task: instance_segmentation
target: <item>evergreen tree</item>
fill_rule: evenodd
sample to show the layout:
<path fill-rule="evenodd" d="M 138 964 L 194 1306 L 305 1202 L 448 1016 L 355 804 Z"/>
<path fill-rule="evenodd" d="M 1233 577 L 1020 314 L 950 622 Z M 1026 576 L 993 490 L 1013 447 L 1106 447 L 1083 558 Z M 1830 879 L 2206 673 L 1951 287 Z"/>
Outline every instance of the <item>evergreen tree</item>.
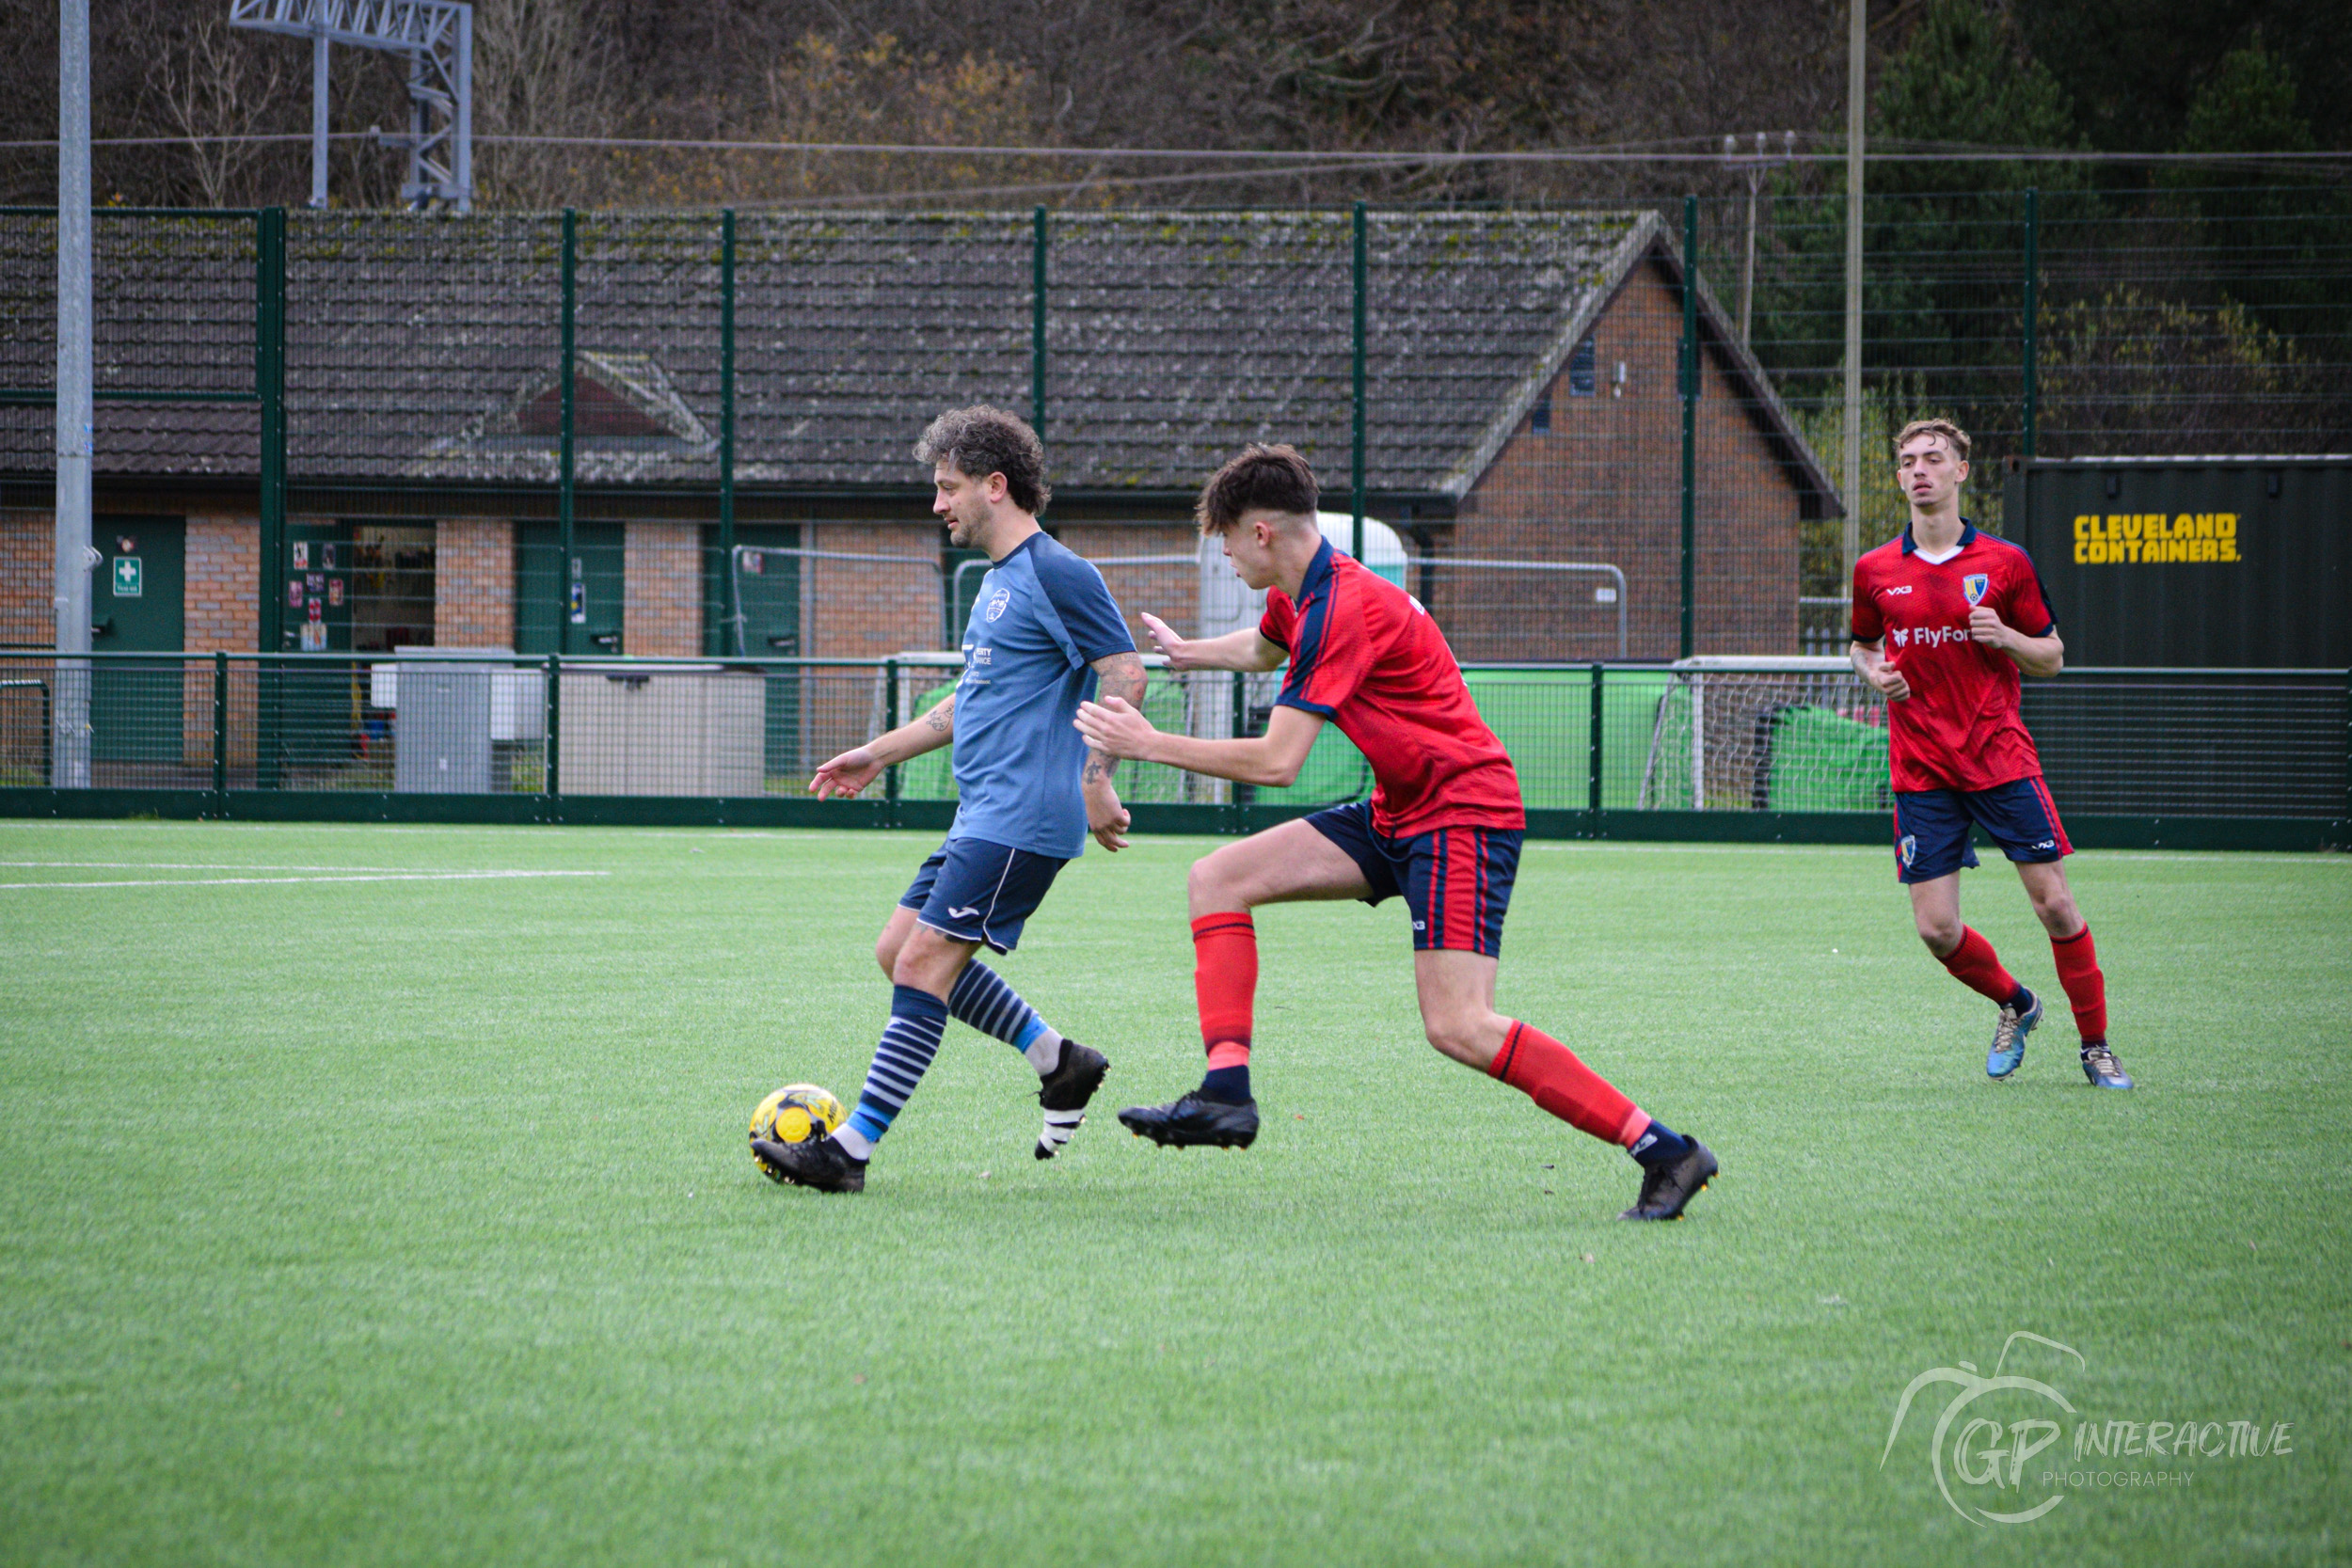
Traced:
<path fill-rule="evenodd" d="M 2064 196 L 2070 219 L 2085 219 L 2094 202 L 2082 166 L 2055 161 L 1873 162 L 1865 196 L 1865 367 L 1874 379 L 1897 375 L 1991 442 L 1987 456 L 2000 455 L 2003 435 L 2020 427 L 2025 189 Z M 1954 148 L 2080 148 L 2071 99 L 2053 75 L 2029 55 L 2009 18 L 1978 0 L 1935 0 L 1880 79 L 1868 119 L 1870 146 L 1882 151 L 1931 151 Z M 1758 353 L 1775 371 L 1822 396 L 1836 372 L 1842 309 L 1845 199 L 1841 191 L 1804 197 L 1794 175 L 1779 181 L 1777 287 L 1759 289 Z"/>
<path fill-rule="evenodd" d="M 2212 280 L 2214 303 L 2240 307 L 2264 327 L 2323 364 L 2339 367 L 2352 360 L 2352 298 L 2345 290 L 2344 259 L 2352 254 L 2352 197 L 2327 176 L 2289 165 L 2231 166 L 2220 164 L 2168 166 L 2158 177 L 2162 213 L 2178 223 L 2185 274 Z M 2256 36 L 2251 42 L 2224 55 L 2193 99 L 2179 150 L 2207 154 L 2313 150 L 2318 145 L 2288 61 Z"/>

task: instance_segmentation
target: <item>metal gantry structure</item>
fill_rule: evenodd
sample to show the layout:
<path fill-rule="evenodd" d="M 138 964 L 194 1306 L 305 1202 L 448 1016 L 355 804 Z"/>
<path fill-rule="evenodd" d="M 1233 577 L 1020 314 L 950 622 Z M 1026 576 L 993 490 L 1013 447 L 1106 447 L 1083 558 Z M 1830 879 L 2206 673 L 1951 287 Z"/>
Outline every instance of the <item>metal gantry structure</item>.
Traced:
<path fill-rule="evenodd" d="M 470 5 L 452 0 L 230 0 L 230 25 L 310 40 L 313 47 L 312 180 L 310 206 L 326 205 L 328 50 L 334 43 L 406 55 L 411 121 L 406 134 L 383 136 L 384 144 L 406 148 L 410 166 L 401 192 L 403 201 L 419 210 L 441 204 L 460 213 L 469 212 L 472 198 L 472 17 Z"/>

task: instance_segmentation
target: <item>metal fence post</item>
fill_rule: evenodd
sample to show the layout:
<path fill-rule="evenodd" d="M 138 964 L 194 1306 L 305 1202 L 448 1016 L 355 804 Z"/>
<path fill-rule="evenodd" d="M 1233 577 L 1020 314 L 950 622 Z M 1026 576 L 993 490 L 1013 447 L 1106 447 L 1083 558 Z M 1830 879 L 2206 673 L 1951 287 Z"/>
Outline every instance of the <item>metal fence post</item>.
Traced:
<path fill-rule="evenodd" d="M 1351 453 L 1351 553 L 1360 562 L 1365 546 L 1366 379 L 1368 250 L 1368 223 L 1366 203 L 1359 201 L 1354 204 L 1352 218 L 1352 424 Z"/>
<path fill-rule="evenodd" d="M 1679 624 L 1679 657 L 1688 658 L 1694 654 L 1695 541 L 1695 424 L 1701 364 L 1698 341 L 1697 284 L 1697 204 L 1695 196 L 1685 196 L 1682 258 L 1682 333 L 1680 372 L 1682 405 L 1680 500 Z"/>
<path fill-rule="evenodd" d="M 1246 673 L 1236 671 L 1232 675 L 1231 734 L 1234 739 L 1248 738 L 1249 733 L 1248 705 L 1248 682 Z M 1234 781 L 1229 786 L 1229 802 L 1232 816 L 1231 831 L 1238 834 L 1247 831 L 1247 824 L 1243 815 L 1248 807 L 1254 804 L 1255 786 Z"/>
<path fill-rule="evenodd" d="M 719 544 L 722 553 L 722 604 L 730 607 L 737 603 L 735 484 L 736 357 L 736 212 L 729 208 L 722 213 L 721 264 L 719 489 Z M 723 623 L 728 628 L 723 635 L 720 651 L 744 656 L 741 623 L 730 617 Z"/>
<path fill-rule="evenodd" d="M 2037 333 L 2038 297 L 2038 188 L 2028 188 L 2025 194 L 2025 245 L 2023 289 L 2022 437 L 2023 454 L 2027 461 L 2036 457 L 2038 416 L 2038 355 Z M 2010 527 L 2010 520 L 2004 519 L 2004 528 Z"/>
<path fill-rule="evenodd" d="M 224 803 L 227 790 L 228 658 L 226 652 L 216 650 L 214 654 L 212 746 L 212 790 Z"/>
<path fill-rule="evenodd" d="M 546 679 L 544 724 L 545 737 L 545 761 L 543 772 L 543 793 L 550 801 L 560 795 L 561 669 L 561 655 L 550 653 L 545 659 Z"/>
<path fill-rule="evenodd" d="M 899 721 L 899 673 L 897 658 L 884 660 L 885 695 L 883 734 L 898 728 Z M 889 805 L 890 825 L 897 826 L 897 804 L 900 797 L 901 783 L 899 766 L 893 764 L 886 768 L 884 797 Z"/>
<path fill-rule="evenodd" d="M 287 423 L 285 410 L 285 215 L 282 207 L 264 209 L 257 217 L 257 392 L 260 398 L 259 486 L 262 622 L 257 641 L 263 661 L 257 663 L 256 787 L 273 790 L 279 783 L 284 668 L 267 662 L 283 652 L 286 572 L 289 568 L 285 500 Z"/>
<path fill-rule="evenodd" d="M 1030 424 L 1041 437 L 1045 428 L 1046 408 L 1048 246 L 1048 214 L 1046 206 L 1039 205 L 1032 210 L 1032 315 Z"/>
<path fill-rule="evenodd" d="M 572 652 L 572 585 L 574 578 L 575 436 L 576 211 L 567 207 L 562 214 L 561 295 L 561 414 L 559 467 L 559 517 L 560 559 L 557 579 L 558 599 L 557 652 Z"/>
<path fill-rule="evenodd" d="M 1590 666 L 1590 703 L 1588 765 L 1588 828 L 1597 831 L 1599 815 L 1603 808 L 1604 684 L 1604 665 L 1597 661 Z"/>

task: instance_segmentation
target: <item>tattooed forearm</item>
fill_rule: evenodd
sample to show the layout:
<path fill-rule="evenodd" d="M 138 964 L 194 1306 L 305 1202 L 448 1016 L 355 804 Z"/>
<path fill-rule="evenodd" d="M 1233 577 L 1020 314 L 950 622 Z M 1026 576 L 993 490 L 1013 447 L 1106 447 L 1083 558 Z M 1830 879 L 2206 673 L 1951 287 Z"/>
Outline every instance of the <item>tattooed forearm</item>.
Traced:
<path fill-rule="evenodd" d="M 1098 702 L 1119 697 L 1140 712 L 1149 677 L 1139 656 L 1132 653 L 1110 655 L 1092 663 L 1098 678 Z M 1088 784 L 1111 780 L 1120 760 L 1089 748 L 1081 781 Z"/>
<path fill-rule="evenodd" d="M 952 726 L 955 704 L 955 695 L 951 693 L 928 714 L 925 721 L 932 731 L 944 734 L 948 732 Z"/>

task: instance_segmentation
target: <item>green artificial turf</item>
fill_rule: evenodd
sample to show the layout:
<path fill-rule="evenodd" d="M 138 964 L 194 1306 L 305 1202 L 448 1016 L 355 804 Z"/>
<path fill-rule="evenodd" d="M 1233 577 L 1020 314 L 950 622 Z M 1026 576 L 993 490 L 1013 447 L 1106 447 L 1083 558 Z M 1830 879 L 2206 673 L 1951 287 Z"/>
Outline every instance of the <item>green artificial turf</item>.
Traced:
<path fill-rule="evenodd" d="M 1127 1137 L 1108 1113 L 1186 1087 L 1198 1071 L 1183 872 L 1210 841 L 1156 840 L 1073 866 L 1001 971 L 1065 1031 L 1109 1052 L 1114 1075 L 1068 1156 L 1034 1163 L 1034 1075 L 1007 1047 L 957 1025 L 855 1199 L 771 1186 L 743 1147 L 750 1107 L 778 1083 L 810 1078 L 852 1098 L 888 1001 L 869 942 L 930 841 L 905 834 L 1 823 L 0 900 L 0 1561 L 52 1563 L 443 1563 L 2303 1562 L 2352 1555 L 2352 1262 L 2344 1153 L 2352 1113 L 2352 860 L 2092 853 L 2071 863 L 2112 986 L 2115 1046 L 2140 1090 L 2089 1090 L 2043 942 L 2005 867 L 1969 876 L 1966 913 L 2053 1006 L 2015 1081 L 1982 1075 L 1992 1013 L 1920 951 L 1883 850 L 1530 845 L 1510 919 L 1500 997 L 1723 1158 L 1724 1174 L 1680 1226 L 1620 1225 L 1636 1168 L 1420 1041 L 1399 907 L 1307 906 L 1263 911 L 1255 1076 L 1266 1130 L 1253 1151 L 1164 1151 Z M 1916 1373 L 1966 1361 L 1988 1374 L 2020 1329 L 2079 1353 L 2018 1340 L 2003 1369 L 2047 1382 L 2076 1412 L 2016 1493 L 1952 1483 L 1961 1501 L 2011 1508 L 2055 1495 L 2035 1474 L 2070 1455 L 2074 1420 L 2290 1423 L 2289 1454 L 2112 1460 L 2032 1525 L 1972 1523 L 1938 1494 L 1929 1446 L 1954 1388 L 1931 1385 L 1880 1467 L 1899 1397 Z M 2047 1399 L 2010 1389 L 1960 1415 L 2032 1418 Z M 381 880 L 449 870 L 593 875 Z"/>

